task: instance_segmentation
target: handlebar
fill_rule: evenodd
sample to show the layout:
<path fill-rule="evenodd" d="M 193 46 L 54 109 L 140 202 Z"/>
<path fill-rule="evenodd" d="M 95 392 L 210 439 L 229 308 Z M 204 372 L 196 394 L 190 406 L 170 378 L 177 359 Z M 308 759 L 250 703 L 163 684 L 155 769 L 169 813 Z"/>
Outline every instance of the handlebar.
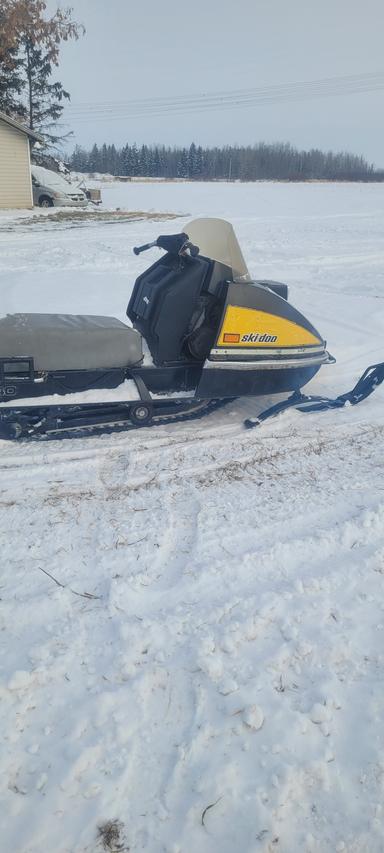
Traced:
<path fill-rule="evenodd" d="M 152 243 L 145 244 L 139 247 L 134 247 L 133 249 L 134 255 L 138 255 L 147 250 L 155 246 L 157 246 L 157 241 L 153 241 Z"/>
<path fill-rule="evenodd" d="M 147 250 L 156 246 L 163 249 L 171 254 L 180 255 L 184 254 L 189 250 L 191 256 L 196 257 L 199 253 L 199 248 L 190 242 L 187 234 L 183 232 L 175 235 L 161 235 L 153 242 L 138 247 L 134 247 L 133 251 L 136 256 Z"/>
<path fill-rule="evenodd" d="M 193 244 L 189 241 L 185 244 L 184 248 L 189 250 L 190 254 L 192 257 L 196 257 L 199 255 L 199 251 L 200 251 L 199 247 Z"/>

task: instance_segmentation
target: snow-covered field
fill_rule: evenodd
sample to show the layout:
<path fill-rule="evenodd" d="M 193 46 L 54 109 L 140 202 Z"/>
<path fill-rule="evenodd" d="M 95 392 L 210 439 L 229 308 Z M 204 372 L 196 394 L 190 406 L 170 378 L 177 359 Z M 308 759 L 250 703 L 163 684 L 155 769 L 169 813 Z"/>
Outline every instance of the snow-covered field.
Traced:
<path fill-rule="evenodd" d="M 1 702 L 0 849 L 6 853 L 98 853 L 104 849 L 154 853 L 381 853 L 384 849 L 384 487 L 383 466 L 384 392 L 382 387 L 360 407 L 314 415 L 291 412 L 248 433 L 242 419 L 255 414 L 266 401 L 241 400 L 199 422 L 70 441 L 24 444 L 0 443 L 1 596 L 2 660 Z M 334 395 L 350 389 L 366 365 L 384 359 L 384 185 L 102 184 L 105 207 L 180 212 L 180 221 L 79 225 L 12 226 L 12 214 L 0 215 L 0 310 L 108 313 L 123 319 L 133 279 L 155 255 L 133 256 L 132 247 L 164 232 L 180 231 L 192 215 L 224 216 L 233 222 L 252 274 L 289 282 L 291 301 L 309 317 L 326 339 L 338 363 L 324 369 L 308 388 Z"/>

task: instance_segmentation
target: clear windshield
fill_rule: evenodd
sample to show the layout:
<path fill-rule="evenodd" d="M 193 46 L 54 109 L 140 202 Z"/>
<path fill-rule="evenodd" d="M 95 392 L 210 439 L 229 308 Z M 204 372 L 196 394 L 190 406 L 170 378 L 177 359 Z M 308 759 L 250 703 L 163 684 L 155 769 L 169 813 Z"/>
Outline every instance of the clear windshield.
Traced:
<path fill-rule="evenodd" d="M 201 254 L 227 266 L 232 269 L 233 280 L 241 280 L 245 281 L 250 280 L 249 272 L 233 228 L 231 224 L 225 220 L 214 218 L 200 218 L 190 222 L 183 230 L 187 233 L 191 242 L 199 247 Z"/>

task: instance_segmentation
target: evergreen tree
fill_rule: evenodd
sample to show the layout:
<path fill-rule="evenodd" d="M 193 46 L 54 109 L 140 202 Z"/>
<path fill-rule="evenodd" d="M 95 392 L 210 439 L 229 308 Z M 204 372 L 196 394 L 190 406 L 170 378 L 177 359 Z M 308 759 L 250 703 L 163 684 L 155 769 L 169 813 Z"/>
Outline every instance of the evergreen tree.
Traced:
<path fill-rule="evenodd" d="M 143 145 L 141 148 L 139 158 L 139 171 L 138 173 L 142 176 L 146 176 L 150 175 L 149 164 L 149 151 L 147 146 Z"/>
<path fill-rule="evenodd" d="M 195 166 L 195 178 L 201 179 L 204 175 L 204 163 L 203 150 L 201 146 L 196 149 Z"/>
<path fill-rule="evenodd" d="M 262 142 L 254 146 L 229 146 L 221 149 L 217 147 L 205 149 L 192 143 L 189 148 L 170 148 L 142 145 L 139 153 L 135 143 L 117 151 L 114 145 L 98 149 L 96 145 L 89 154 L 76 147 L 72 159 L 72 167 L 80 171 L 85 163 L 84 170 L 105 171 L 112 173 L 133 176 L 137 175 L 198 180 L 241 180 L 245 181 L 266 180 L 310 180 L 314 179 L 337 180 L 384 180 L 383 173 L 377 171 L 361 157 L 342 152 L 322 152 L 316 149 L 300 152 L 285 142 L 269 145 Z"/>
<path fill-rule="evenodd" d="M 121 153 L 116 151 L 115 145 L 113 145 L 108 148 L 108 161 L 107 172 L 114 175 L 121 173 Z"/>
<path fill-rule="evenodd" d="M 189 149 L 188 156 L 188 177 L 192 179 L 196 177 L 196 170 L 197 162 L 196 157 L 197 153 L 195 144 L 192 142 Z"/>
<path fill-rule="evenodd" d="M 106 144 L 104 143 L 102 147 L 100 152 L 99 165 L 99 172 L 104 173 L 108 172 L 108 150 Z"/>
<path fill-rule="evenodd" d="M 100 167 L 100 156 L 98 146 L 95 144 L 91 150 L 88 163 L 89 169 L 92 172 L 99 172 L 100 170 L 99 165 Z"/>
<path fill-rule="evenodd" d="M 163 162 L 160 156 L 160 153 L 158 148 L 156 146 L 156 148 L 153 155 L 153 175 L 157 177 L 162 177 L 163 175 Z"/>
<path fill-rule="evenodd" d="M 89 158 L 87 153 L 84 149 L 77 145 L 75 148 L 70 161 L 71 168 L 76 171 L 83 172 L 87 172 L 89 167 Z"/>
<path fill-rule="evenodd" d="M 155 165 L 155 149 L 151 147 L 149 148 L 146 147 L 147 153 L 147 170 L 146 174 L 150 177 L 158 177 Z"/>
<path fill-rule="evenodd" d="M 131 150 L 131 168 L 130 175 L 133 177 L 139 175 L 139 153 L 137 148 L 136 143 L 133 143 Z"/>
<path fill-rule="evenodd" d="M 183 148 L 180 154 L 180 157 L 178 162 L 177 171 L 177 176 L 181 178 L 189 178 L 189 162 L 188 153 L 187 149 Z"/>
<path fill-rule="evenodd" d="M 132 166 L 131 150 L 128 144 L 122 149 L 121 164 L 121 174 L 124 176 L 129 176 L 133 173 L 131 172 Z"/>
<path fill-rule="evenodd" d="M 54 144 L 64 137 L 52 132 L 52 128 L 56 125 L 63 111 L 62 101 L 69 98 L 69 94 L 59 82 L 50 83 L 53 67 L 57 66 L 61 42 L 73 38 L 78 39 L 84 28 L 72 20 L 72 10 L 59 8 L 51 18 L 46 18 L 47 3 L 43 0 L 0 0 L 0 99 L 2 89 L 1 79 L 7 76 L 11 76 L 8 92 L 8 103 L 0 100 L 0 107 L 4 104 L 8 109 L 26 116 L 30 126 L 42 132 L 49 144 Z"/>
<path fill-rule="evenodd" d="M 18 52 L 16 47 L 8 43 L 7 38 L 7 16 L 9 12 L 8 3 L 4 2 L 0 4 L 0 110 L 7 114 L 16 118 L 24 119 L 26 115 L 26 109 L 21 99 L 22 92 L 24 83 L 21 70 L 18 66 Z"/>
<path fill-rule="evenodd" d="M 65 136 L 53 132 L 53 128 L 57 125 L 63 111 L 62 101 L 71 97 L 59 82 L 49 83 L 52 73 L 52 64 L 49 58 L 49 53 L 35 46 L 32 41 L 26 40 L 25 45 L 25 53 L 21 64 L 24 69 L 27 81 L 28 104 L 27 109 L 28 123 L 32 129 L 37 128 L 44 136 L 48 144 L 55 146 Z"/>

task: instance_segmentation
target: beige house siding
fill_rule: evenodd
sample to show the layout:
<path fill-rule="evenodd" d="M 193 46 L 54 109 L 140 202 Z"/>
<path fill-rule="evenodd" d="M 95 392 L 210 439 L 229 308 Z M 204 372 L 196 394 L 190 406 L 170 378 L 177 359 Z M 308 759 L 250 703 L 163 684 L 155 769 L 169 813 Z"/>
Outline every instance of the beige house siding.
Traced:
<path fill-rule="evenodd" d="M 29 140 L 27 135 L 8 125 L 0 119 L 0 208 L 32 208 L 33 204 L 31 180 Z"/>

